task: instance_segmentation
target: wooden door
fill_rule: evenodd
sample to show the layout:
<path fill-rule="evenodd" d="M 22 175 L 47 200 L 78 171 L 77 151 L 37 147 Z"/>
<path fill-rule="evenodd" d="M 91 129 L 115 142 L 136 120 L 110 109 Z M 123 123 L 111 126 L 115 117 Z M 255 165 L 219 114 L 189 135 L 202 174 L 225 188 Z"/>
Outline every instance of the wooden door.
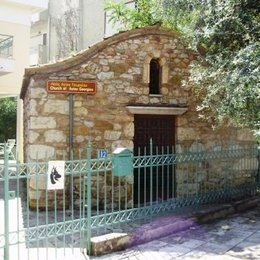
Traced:
<path fill-rule="evenodd" d="M 153 143 L 152 152 L 154 154 L 159 153 L 159 154 L 168 152 L 173 153 L 175 141 L 175 117 L 166 115 L 135 115 L 134 123 L 135 127 L 134 138 L 134 154 L 137 155 L 146 153 L 146 155 L 150 154 L 150 145 L 149 145 L 151 138 Z M 173 186 L 175 182 L 174 180 L 173 167 L 153 167 L 152 174 L 150 169 L 135 170 L 134 177 L 134 196 L 135 204 L 148 202 L 152 199 L 154 201 L 167 199 L 174 196 L 174 191 Z"/>

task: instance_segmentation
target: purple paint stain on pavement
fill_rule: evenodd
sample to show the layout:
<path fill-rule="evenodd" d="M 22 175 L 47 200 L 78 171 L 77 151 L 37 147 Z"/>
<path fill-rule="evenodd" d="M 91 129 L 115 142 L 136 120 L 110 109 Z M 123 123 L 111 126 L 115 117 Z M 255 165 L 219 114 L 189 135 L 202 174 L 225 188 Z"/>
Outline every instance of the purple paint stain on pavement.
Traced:
<path fill-rule="evenodd" d="M 135 230 L 132 234 L 128 245 L 129 247 L 141 244 L 166 236 L 179 232 L 183 230 L 186 230 L 197 225 L 195 219 L 191 218 L 186 219 L 180 217 L 173 216 L 169 217 L 166 217 L 160 218 L 150 222 L 149 224 L 145 224 Z"/>

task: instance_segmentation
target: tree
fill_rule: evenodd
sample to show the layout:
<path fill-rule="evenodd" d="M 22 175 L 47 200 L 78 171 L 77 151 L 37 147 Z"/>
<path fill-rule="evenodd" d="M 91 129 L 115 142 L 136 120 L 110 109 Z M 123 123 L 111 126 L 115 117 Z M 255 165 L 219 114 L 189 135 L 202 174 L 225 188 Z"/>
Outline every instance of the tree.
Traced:
<path fill-rule="evenodd" d="M 147 20 L 143 16 L 139 18 L 142 22 L 140 26 L 150 24 L 154 21 L 159 21 L 165 26 L 181 32 L 189 45 L 200 54 L 199 58 L 192 64 L 188 83 L 193 85 L 194 92 L 200 100 L 200 104 L 198 110 L 203 118 L 207 119 L 209 118 L 213 119 L 216 125 L 228 124 L 252 129 L 260 137 L 260 80 L 259 75 L 260 61 L 259 57 L 260 51 L 259 37 L 260 29 L 260 5 L 258 1 L 250 0 L 158 0 L 149 5 L 149 1 L 143 0 L 141 8 L 148 10 L 153 19 Z M 124 8 L 124 13 L 116 12 L 111 18 L 118 21 L 127 17 L 124 22 L 128 27 L 135 28 L 137 16 L 136 13 L 141 12 L 138 9 L 134 12 L 127 12 Z"/>
<path fill-rule="evenodd" d="M 7 97 L 9 98 L 1 98 L 0 101 L 0 142 L 4 142 L 8 139 L 15 139 L 16 135 L 16 109 L 17 105 L 16 98 L 12 97 Z"/>
<path fill-rule="evenodd" d="M 110 21 L 114 24 L 120 25 L 122 26 L 118 29 L 125 30 L 151 25 L 156 23 L 160 23 L 164 26 L 174 29 L 174 30 L 182 32 L 189 27 L 193 24 L 194 18 L 199 14 L 198 9 L 199 11 L 201 5 L 200 1 L 196 0 L 192 1 L 193 0 L 136 0 L 135 3 L 136 8 L 127 7 L 124 2 L 116 3 L 112 1 L 108 1 L 106 4 L 105 10 L 110 12 Z"/>
<path fill-rule="evenodd" d="M 190 82 L 193 83 L 195 92 L 202 97 L 201 104 L 197 109 L 203 113 L 204 118 L 213 117 L 217 124 L 228 123 L 237 126 L 246 127 L 258 132 L 260 128 L 260 66 L 259 21 L 260 23 L 259 8 L 254 0 L 231 0 L 227 1 L 213 0 L 211 1 L 204 1 L 205 7 L 201 10 L 200 15 L 196 22 L 195 31 L 192 41 L 194 47 L 202 46 L 206 51 L 197 62 L 193 64 L 191 71 Z"/>
<path fill-rule="evenodd" d="M 154 0 L 139 0 L 135 3 L 136 8 L 127 7 L 124 2 L 118 3 L 116 3 L 112 1 L 107 2 L 105 8 L 106 11 L 109 11 L 110 15 L 110 17 L 109 21 L 113 23 L 115 25 L 119 25 L 119 30 L 126 30 L 134 28 L 142 27 L 148 25 L 153 24 L 159 21 L 159 19 L 156 12 L 155 13 L 156 1 Z"/>

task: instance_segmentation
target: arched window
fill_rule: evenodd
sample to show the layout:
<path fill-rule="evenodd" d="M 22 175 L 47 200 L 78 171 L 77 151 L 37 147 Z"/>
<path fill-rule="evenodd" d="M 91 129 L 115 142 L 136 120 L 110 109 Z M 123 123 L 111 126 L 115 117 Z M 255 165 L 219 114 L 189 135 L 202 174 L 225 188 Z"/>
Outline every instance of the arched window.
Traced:
<path fill-rule="evenodd" d="M 150 76 L 149 85 L 149 93 L 152 94 L 160 94 L 160 90 L 161 72 L 161 67 L 158 59 L 152 59 L 150 62 L 150 73 L 149 78 Z"/>

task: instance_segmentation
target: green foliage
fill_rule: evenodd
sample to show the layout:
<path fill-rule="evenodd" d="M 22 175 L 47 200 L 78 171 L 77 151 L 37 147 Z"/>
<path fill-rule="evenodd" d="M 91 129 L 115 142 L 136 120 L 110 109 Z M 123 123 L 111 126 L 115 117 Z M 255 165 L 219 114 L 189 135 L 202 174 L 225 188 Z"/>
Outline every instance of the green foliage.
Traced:
<path fill-rule="evenodd" d="M 259 8 L 254 0 L 231 0 L 227 1 L 215 0 L 213 1 L 204 1 L 207 3 L 201 12 L 199 18 L 196 23 L 194 36 L 192 42 L 194 47 L 202 46 L 206 50 L 205 55 L 202 59 L 193 64 L 191 71 L 190 83 L 194 84 L 195 93 L 202 98 L 201 103 L 198 109 L 205 118 L 213 118 L 217 125 L 224 123 L 228 123 L 237 126 L 246 127 L 258 132 L 260 128 L 260 63 L 259 59 L 260 53 L 259 33 L 260 23 Z"/>
<path fill-rule="evenodd" d="M 141 27 L 148 25 L 154 24 L 160 21 L 157 16 L 156 11 L 155 13 L 156 7 L 156 0 L 139 0 L 136 8 L 132 8 L 128 7 L 123 3 L 115 3 L 112 1 L 107 2 L 105 8 L 105 10 L 109 12 L 110 16 L 110 17 L 109 21 L 113 23 L 115 25 L 119 25 L 119 29 L 122 30 L 126 30 Z"/>
<path fill-rule="evenodd" d="M 182 33 L 184 37 L 192 48 L 201 54 L 197 61 L 191 67 L 191 74 L 188 82 L 194 86 L 194 92 L 201 101 L 198 110 L 205 119 L 213 119 L 216 125 L 225 124 L 250 128 L 259 136 L 260 129 L 260 75 L 259 70 L 260 66 L 259 62 L 260 46 L 259 42 L 260 26 L 260 6 L 259 1 L 251 0 L 161 0 L 154 1 L 144 0 L 138 0 L 138 9 L 134 10 L 128 8 L 123 4 L 108 4 L 107 9 L 112 13 L 111 20 L 113 21 L 120 22 L 124 29 L 129 29 L 153 24 L 158 21 L 163 25 L 178 31 Z"/>
<path fill-rule="evenodd" d="M 0 142 L 4 142 L 8 139 L 15 139 L 16 135 L 16 106 L 17 108 L 16 102 L 16 98 L 12 97 L 7 97 L 9 98 L 1 98 L 0 101 Z"/>
<path fill-rule="evenodd" d="M 127 7 L 123 2 L 119 3 L 116 3 L 112 1 L 107 2 L 104 10 L 109 11 L 110 15 L 109 21 L 116 25 L 121 25 L 120 30 L 126 30 L 141 27 L 148 25 L 152 25 L 156 23 L 159 23 L 166 27 L 168 27 L 181 32 L 190 32 L 194 25 L 194 21 L 198 17 L 201 4 L 199 0 L 137 0 L 136 3 L 136 7 L 135 9 Z"/>
<path fill-rule="evenodd" d="M 201 104 L 198 108 L 199 111 L 204 111 L 204 117 L 211 117 L 213 113 L 216 122 L 221 123 L 227 121 L 227 120 L 234 125 L 248 127 L 252 129 L 260 128 L 260 107 L 259 64 L 257 57 L 260 53 L 259 43 L 254 43 L 240 50 L 232 56 L 230 53 L 229 59 L 219 56 L 211 66 L 204 66 L 199 62 L 193 64 L 190 78 L 195 86 L 195 90 L 198 96 L 202 96 Z"/>
<path fill-rule="evenodd" d="M 175 30 L 184 34 L 187 36 L 193 33 L 196 20 L 198 19 L 202 5 L 201 1 L 197 0 L 158 0 L 156 9 L 162 22 L 162 25 Z"/>

